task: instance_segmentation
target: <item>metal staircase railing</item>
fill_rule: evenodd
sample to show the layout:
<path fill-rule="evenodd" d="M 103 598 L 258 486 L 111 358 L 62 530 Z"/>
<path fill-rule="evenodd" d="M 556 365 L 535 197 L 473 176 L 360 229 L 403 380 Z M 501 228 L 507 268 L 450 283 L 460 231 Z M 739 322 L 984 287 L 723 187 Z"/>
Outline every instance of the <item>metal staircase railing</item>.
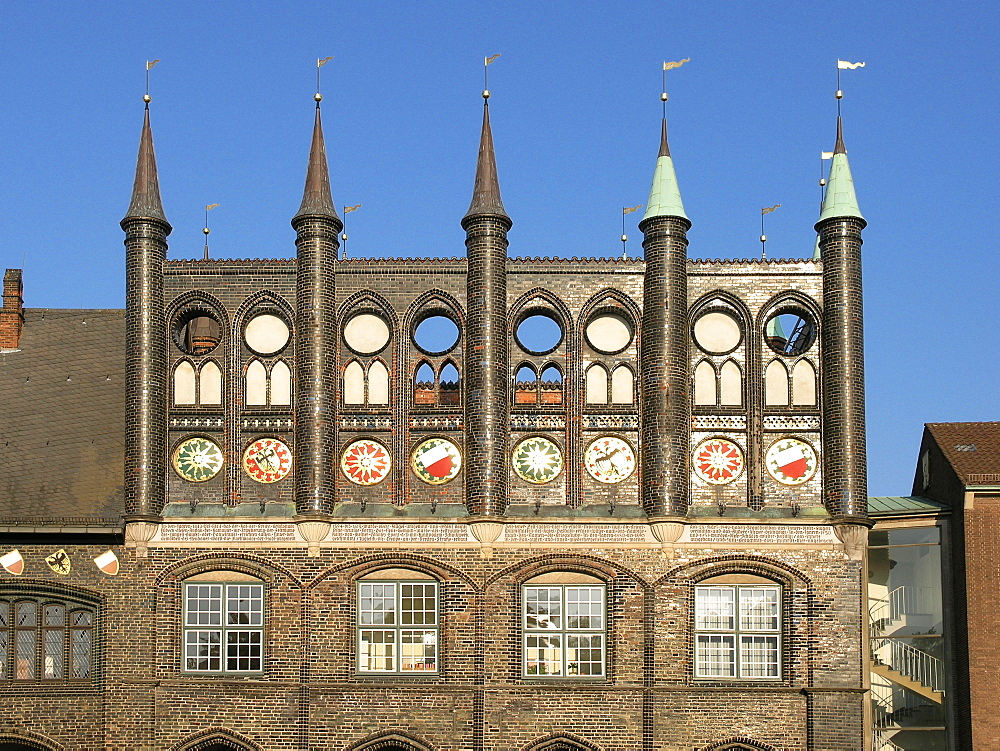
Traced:
<path fill-rule="evenodd" d="M 875 728 L 877 729 L 873 729 L 873 741 L 872 745 L 873 751 L 904 751 L 906 750 L 891 741 L 882 730 Z"/>
<path fill-rule="evenodd" d="M 916 682 L 937 692 L 943 693 L 945 684 L 943 664 L 941 660 L 898 639 L 884 637 L 873 639 L 872 654 L 877 661 L 900 673 Z"/>

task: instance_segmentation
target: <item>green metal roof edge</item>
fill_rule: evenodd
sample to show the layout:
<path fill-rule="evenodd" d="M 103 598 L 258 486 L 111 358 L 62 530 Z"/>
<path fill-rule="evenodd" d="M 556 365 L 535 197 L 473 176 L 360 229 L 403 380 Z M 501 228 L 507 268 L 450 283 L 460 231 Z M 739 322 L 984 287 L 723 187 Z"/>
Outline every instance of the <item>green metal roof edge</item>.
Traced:
<path fill-rule="evenodd" d="M 660 155 L 657 160 L 646 210 L 643 219 L 661 216 L 673 216 L 688 219 L 684 209 L 671 155 Z"/>
<path fill-rule="evenodd" d="M 945 504 L 927 498 L 911 496 L 901 497 L 888 496 L 890 497 L 869 497 L 868 502 L 869 515 L 873 516 L 905 514 L 910 513 L 938 513 L 942 511 L 949 511 L 951 507 Z"/>
<path fill-rule="evenodd" d="M 834 153 L 830 173 L 819 221 L 837 217 L 852 217 L 863 218 L 858 205 L 853 180 L 846 153 Z"/>

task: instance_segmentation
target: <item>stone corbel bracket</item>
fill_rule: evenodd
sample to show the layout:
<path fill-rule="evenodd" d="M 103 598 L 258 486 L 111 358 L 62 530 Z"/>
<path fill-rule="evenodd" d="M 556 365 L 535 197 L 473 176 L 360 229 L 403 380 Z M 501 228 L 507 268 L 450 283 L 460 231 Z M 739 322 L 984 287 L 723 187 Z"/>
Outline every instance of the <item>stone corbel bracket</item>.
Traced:
<path fill-rule="evenodd" d="M 673 558 L 675 549 L 674 545 L 684 532 L 685 524 L 679 521 L 671 521 L 661 520 L 659 521 L 651 521 L 650 526 L 652 533 L 655 538 L 661 545 L 660 556 L 667 558 Z"/>
<path fill-rule="evenodd" d="M 493 550 L 492 544 L 498 540 L 503 531 L 503 523 L 494 519 L 486 520 L 479 520 L 469 521 L 469 526 L 473 536 L 481 545 L 480 550 L 480 556 L 485 559 L 492 558 Z"/>

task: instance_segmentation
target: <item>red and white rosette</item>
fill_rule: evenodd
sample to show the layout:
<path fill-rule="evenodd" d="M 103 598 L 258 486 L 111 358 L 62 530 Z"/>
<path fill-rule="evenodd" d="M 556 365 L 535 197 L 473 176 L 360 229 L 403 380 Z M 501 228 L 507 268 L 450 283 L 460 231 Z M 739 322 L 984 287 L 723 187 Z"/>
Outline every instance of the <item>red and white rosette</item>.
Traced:
<path fill-rule="evenodd" d="M 388 476 L 392 463 L 388 449 L 380 442 L 369 439 L 361 439 L 353 442 L 344 449 L 341 459 L 341 469 L 346 478 L 356 484 L 366 486 L 378 484 Z"/>
<path fill-rule="evenodd" d="M 745 464 L 742 449 L 735 442 L 722 438 L 713 438 L 702 441 L 696 448 L 693 455 L 693 466 L 696 476 L 709 484 L 720 485 L 727 484 L 737 479 L 744 472 Z"/>

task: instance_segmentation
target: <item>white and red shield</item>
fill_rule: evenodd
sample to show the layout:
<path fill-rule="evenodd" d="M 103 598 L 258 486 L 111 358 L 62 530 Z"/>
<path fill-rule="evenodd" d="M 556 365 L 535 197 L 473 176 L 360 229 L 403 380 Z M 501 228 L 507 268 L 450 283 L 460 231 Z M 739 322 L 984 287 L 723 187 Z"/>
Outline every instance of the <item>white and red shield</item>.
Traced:
<path fill-rule="evenodd" d="M 777 481 L 783 484 L 792 485 L 802 484 L 812 478 L 815 474 L 817 466 L 817 460 L 816 453 L 810 445 L 801 440 L 788 438 L 777 441 L 768 449 L 765 459 L 765 464 L 770 475 Z"/>
<path fill-rule="evenodd" d="M 21 575 L 24 570 L 24 561 L 18 550 L 14 549 L 0 557 L 0 563 L 6 571 L 14 575 Z"/>
<path fill-rule="evenodd" d="M 113 550 L 109 550 L 95 558 L 94 562 L 99 569 L 106 574 L 113 576 L 117 575 L 119 571 L 119 560 Z"/>
<path fill-rule="evenodd" d="M 418 445 L 411 455 L 411 464 L 414 471 L 421 479 L 430 484 L 442 484 L 454 478 L 457 474 L 461 465 L 461 455 L 457 446 L 449 440 L 440 438 L 433 438 L 424 441 Z"/>

